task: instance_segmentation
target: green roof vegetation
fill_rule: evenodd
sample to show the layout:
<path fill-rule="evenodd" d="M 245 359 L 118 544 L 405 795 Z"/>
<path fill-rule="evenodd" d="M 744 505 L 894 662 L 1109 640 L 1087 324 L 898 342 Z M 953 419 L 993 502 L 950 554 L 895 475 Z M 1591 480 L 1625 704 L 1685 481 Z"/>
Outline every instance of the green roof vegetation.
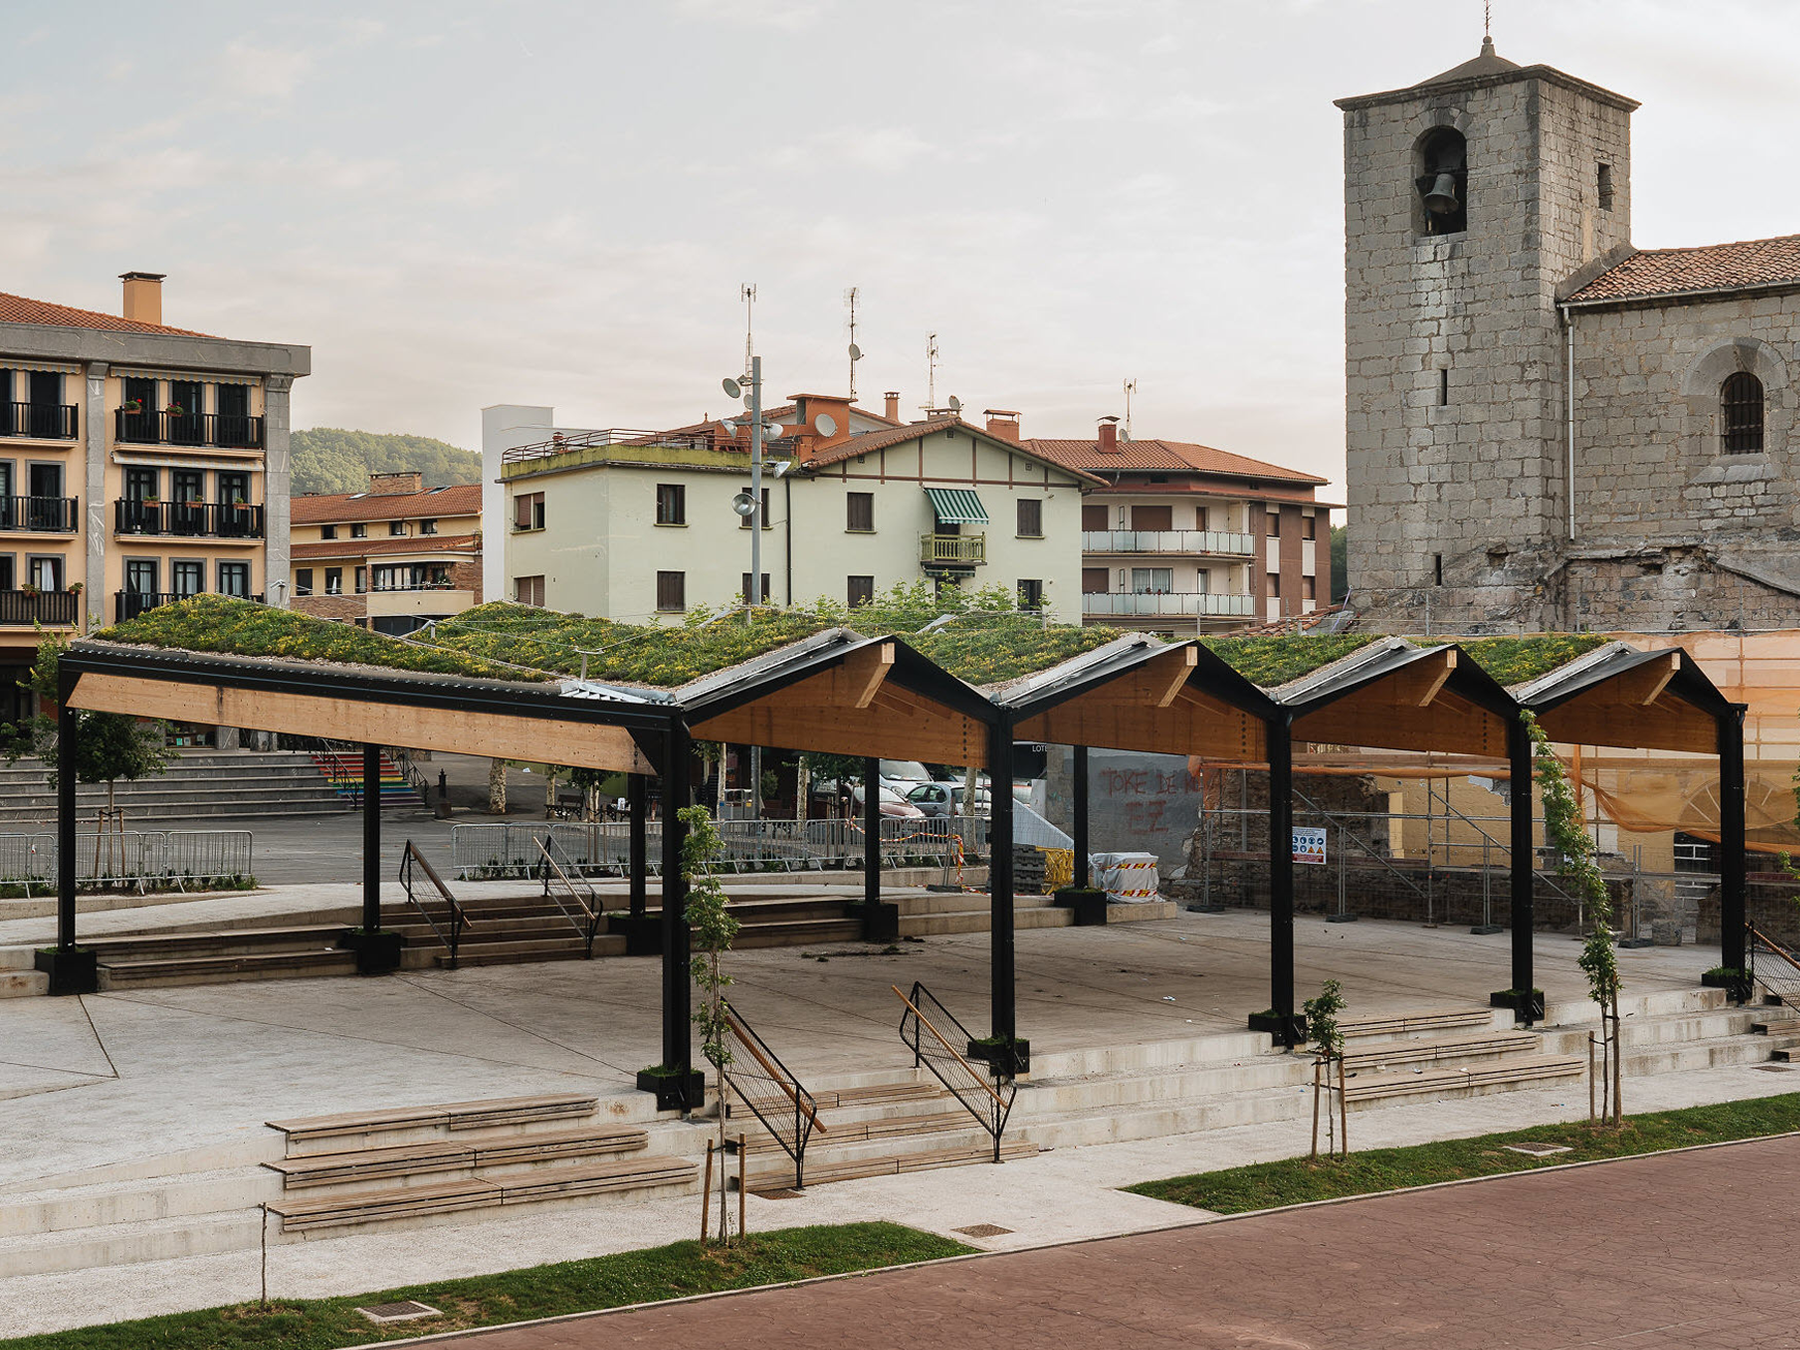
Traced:
<path fill-rule="evenodd" d="M 1546 635 L 1465 639 L 1457 640 L 1465 653 L 1491 677 L 1504 687 L 1537 679 L 1604 645 L 1609 639 L 1592 635 Z"/>
<path fill-rule="evenodd" d="M 1203 638 L 1200 642 L 1240 674 L 1260 687 L 1271 688 L 1302 677 L 1346 656 L 1376 640 L 1370 635 L 1339 634 L 1322 636 L 1286 635 Z"/>

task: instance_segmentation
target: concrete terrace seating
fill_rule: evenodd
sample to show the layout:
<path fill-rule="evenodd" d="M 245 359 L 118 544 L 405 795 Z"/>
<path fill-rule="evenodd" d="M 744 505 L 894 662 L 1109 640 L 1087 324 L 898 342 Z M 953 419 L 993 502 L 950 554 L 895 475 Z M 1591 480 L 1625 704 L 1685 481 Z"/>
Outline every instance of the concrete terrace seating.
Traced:
<path fill-rule="evenodd" d="M 516 1124 L 541 1120 L 591 1115 L 599 1104 L 596 1096 L 571 1094 L 482 1100 L 360 1113 L 347 1113 L 266 1123 L 286 1135 L 289 1141 L 328 1139 L 399 1129 L 442 1127 L 452 1130 Z"/>
<path fill-rule="evenodd" d="M 355 973 L 355 953 L 337 947 L 345 924 L 154 934 L 95 939 L 85 944 L 95 952 L 103 989 L 213 983 L 239 980 L 346 974 Z"/>

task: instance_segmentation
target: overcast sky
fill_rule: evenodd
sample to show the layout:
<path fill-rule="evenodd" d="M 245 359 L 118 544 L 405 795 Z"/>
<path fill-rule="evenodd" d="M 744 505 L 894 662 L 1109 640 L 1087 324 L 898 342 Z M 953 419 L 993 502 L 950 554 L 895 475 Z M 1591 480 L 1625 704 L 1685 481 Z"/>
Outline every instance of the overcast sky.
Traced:
<path fill-rule="evenodd" d="M 165 322 L 216 334 L 311 344 L 315 373 L 295 389 L 295 424 L 417 432 L 476 447 L 483 404 L 550 403 L 568 425 L 662 427 L 725 410 L 717 381 L 742 363 L 741 281 L 757 283 L 756 341 L 774 394 L 846 387 L 844 289 L 861 287 L 858 391 L 870 404 L 897 387 L 909 412 L 925 402 L 925 334 L 939 334 L 938 399 L 1023 410 L 1026 435 L 1091 435 L 1095 417 L 1122 411 L 1121 379 L 1138 379 L 1133 426 L 1342 477 L 1341 119 L 1332 98 L 1408 85 L 1475 55 L 1481 37 L 1481 0 L 988 0 L 975 4 L 822 0 L 666 0 L 662 3 L 106 3 L 49 7 L 6 0 L 9 57 L 0 90 L 6 182 L 0 290 L 116 313 L 122 270 L 165 271 Z M 1643 101 L 1634 121 L 1635 242 L 1648 248 L 1800 232 L 1798 3 L 1769 0 L 1495 0 L 1494 36 L 1502 56 L 1553 65 Z"/>

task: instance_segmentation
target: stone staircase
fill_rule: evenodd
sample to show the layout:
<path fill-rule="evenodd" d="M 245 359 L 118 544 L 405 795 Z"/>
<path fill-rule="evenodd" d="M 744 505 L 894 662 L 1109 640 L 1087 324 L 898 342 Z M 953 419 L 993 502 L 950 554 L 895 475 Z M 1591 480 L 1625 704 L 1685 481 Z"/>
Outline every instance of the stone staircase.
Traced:
<path fill-rule="evenodd" d="M 988 896 L 982 892 L 937 892 L 922 894 L 903 894 L 892 897 L 900 910 L 899 931 L 904 937 L 926 937 L 991 931 L 991 913 Z M 1074 926 L 1075 911 L 1057 905 L 1050 896 L 1019 894 L 1014 899 L 1014 930 Z M 1172 918 L 1179 910 L 1171 901 L 1155 901 L 1143 904 L 1117 904 L 1107 906 L 1107 924 Z"/>
<path fill-rule="evenodd" d="M 116 804 L 124 809 L 127 828 L 163 828 L 167 822 L 202 822 L 208 819 L 260 816 L 287 817 L 338 814 L 348 809 L 346 800 L 335 791 L 309 755 L 290 752 L 271 753 L 179 751 L 166 772 L 153 778 L 116 784 Z M 0 824 L 15 832 L 55 829 L 56 801 L 41 765 L 24 761 L 0 770 Z M 91 830 L 93 813 L 107 803 L 106 785 L 82 785 L 77 790 L 78 812 Z"/>
<path fill-rule="evenodd" d="M 84 940 L 83 945 L 95 951 L 101 990 L 355 974 L 355 954 L 337 945 L 346 928 L 343 924 L 146 934 Z"/>

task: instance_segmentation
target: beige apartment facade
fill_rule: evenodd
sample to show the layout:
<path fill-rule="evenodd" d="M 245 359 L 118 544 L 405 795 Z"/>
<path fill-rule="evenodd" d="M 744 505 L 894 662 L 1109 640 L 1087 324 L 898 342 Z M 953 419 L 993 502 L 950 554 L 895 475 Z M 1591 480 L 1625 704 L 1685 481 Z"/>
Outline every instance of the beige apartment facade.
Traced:
<path fill-rule="evenodd" d="M 1081 490 L 1095 481 L 948 413 L 906 426 L 867 413 L 861 432 L 846 400 L 798 395 L 783 413 L 803 432 L 773 442 L 764 480 L 760 579 L 750 577 L 750 525 L 733 508 L 733 499 L 750 489 L 749 458 L 739 441 L 710 422 L 668 433 L 565 432 L 536 445 L 510 447 L 500 457 L 507 594 L 525 603 L 634 621 L 679 622 L 696 608 L 725 609 L 751 593 L 777 604 L 804 604 L 823 598 L 853 606 L 900 585 L 926 581 L 938 587 L 1005 588 L 1022 604 L 1071 623 L 1079 615 Z M 828 405 L 834 434 L 818 434 L 819 412 Z"/>
<path fill-rule="evenodd" d="M 10 691 L 33 657 L 37 627 L 68 633 L 91 630 L 187 595 L 212 592 L 279 601 L 287 572 L 289 399 L 293 381 L 310 373 L 309 346 L 227 340 L 162 324 L 161 275 L 124 273 L 121 314 L 113 315 L 0 293 L 0 687 L 0 718 L 14 719 L 23 711 Z"/>

